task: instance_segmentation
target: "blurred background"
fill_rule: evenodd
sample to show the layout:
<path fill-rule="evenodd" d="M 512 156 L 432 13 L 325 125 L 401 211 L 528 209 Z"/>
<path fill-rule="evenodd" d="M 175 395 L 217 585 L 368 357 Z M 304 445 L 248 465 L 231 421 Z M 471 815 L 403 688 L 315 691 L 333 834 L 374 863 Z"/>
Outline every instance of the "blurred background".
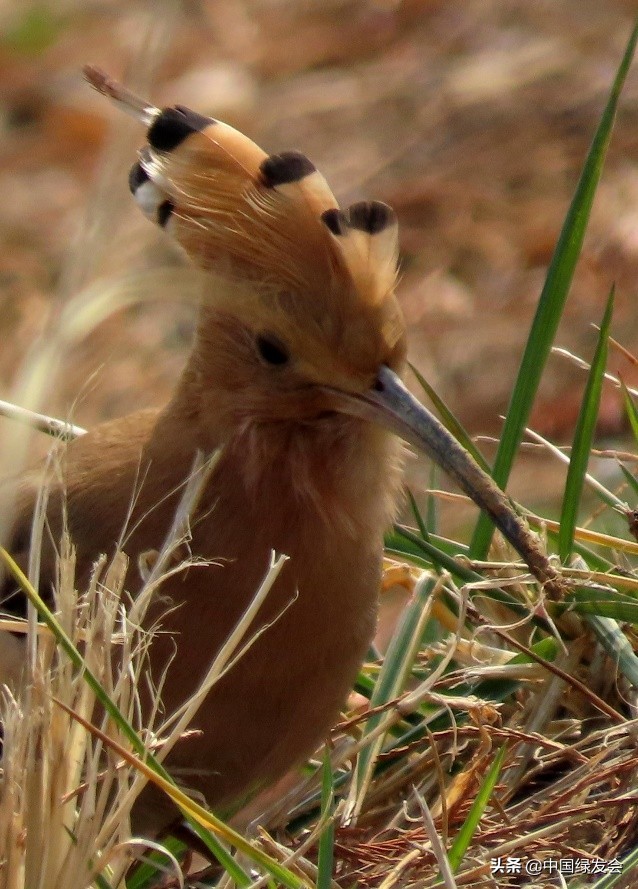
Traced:
<path fill-rule="evenodd" d="M 314 160 L 343 204 L 365 197 L 382 199 L 395 207 L 401 224 L 401 299 L 410 330 L 411 358 L 473 434 L 498 434 L 552 250 L 631 27 L 636 4 L 625 0 L 385 0 L 162 0 L 57 0 L 47 3 L 2 0 L 0 22 L 0 397 L 9 397 L 21 364 L 65 303 L 84 288 L 136 269 L 180 262 L 175 252 L 138 212 L 127 190 L 127 172 L 144 137 L 139 127 L 83 83 L 81 65 L 96 64 L 160 106 L 177 102 L 232 123 L 270 152 L 298 148 Z M 85 426 L 167 399 L 188 348 L 193 315 L 173 287 L 153 301 L 121 311 L 68 351 L 45 410 Z M 618 289 L 613 335 L 632 352 L 638 350 L 638 65 L 629 77 L 584 250 L 557 344 L 590 359 L 611 283 Z M 586 376 L 562 357 L 551 358 L 532 422 L 537 430 L 559 442 L 569 442 Z M 539 506 L 556 490 L 555 469 L 532 455 L 513 481 L 515 493 Z M 601 407 L 600 436 L 616 440 L 626 428 L 618 393 L 607 387 Z M 609 369 L 630 383 L 638 381 L 638 371 L 612 349 Z"/>

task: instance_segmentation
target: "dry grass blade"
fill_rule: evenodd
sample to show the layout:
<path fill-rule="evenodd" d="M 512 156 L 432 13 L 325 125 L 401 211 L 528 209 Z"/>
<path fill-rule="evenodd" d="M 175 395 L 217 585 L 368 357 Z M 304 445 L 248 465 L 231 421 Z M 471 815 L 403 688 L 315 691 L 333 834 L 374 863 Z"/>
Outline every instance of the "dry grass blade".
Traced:
<path fill-rule="evenodd" d="M 168 732 L 156 756 L 160 762 L 182 736 L 210 688 L 252 640 L 246 637 L 255 612 L 267 595 L 286 558 L 275 559 L 254 600 L 192 699 L 161 726 L 139 726 L 140 703 L 137 694 L 144 677 L 147 648 L 153 636 L 139 628 L 149 596 L 144 591 L 136 603 L 135 622 L 125 608 L 126 557 L 119 552 L 108 566 L 104 556 L 97 564 L 88 590 L 78 601 L 74 589 L 74 558 L 66 539 L 60 563 L 59 620 L 74 647 L 84 652 L 83 664 L 74 663 L 39 625 L 26 626 L 28 645 L 34 649 L 33 668 L 25 681 L 12 690 L 5 688 L 0 714 L 5 729 L 0 814 L 0 876 L 11 889 L 37 885 L 44 889 L 76 889 L 93 886 L 99 874 L 108 878 L 108 885 L 120 885 L 140 842 L 131 836 L 128 815 L 149 777 L 155 780 L 208 827 L 220 826 L 224 838 L 268 866 L 270 860 L 229 829 L 171 789 L 171 785 L 142 763 L 128 738 L 111 714 L 99 709 L 93 687 L 85 681 L 87 670 L 102 686 L 111 702 L 129 724 L 138 727 L 150 751 L 160 733 Z M 180 513 L 183 520 L 194 503 L 195 490 L 187 489 Z M 272 863 L 290 885 L 300 882 Z M 151 586 L 161 583 L 162 576 L 153 574 Z M 167 553 L 173 550 L 174 539 L 164 546 Z M 184 523 L 176 522 L 173 538 Z"/>
<path fill-rule="evenodd" d="M 0 808 L 0 869 L 12 887 L 40 886 L 44 889 L 90 886 L 94 869 L 107 860 L 110 876 L 123 875 L 130 861 L 127 845 L 130 835 L 127 809 L 119 809 L 118 801 L 124 798 L 134 777 L 133 771 L 120 768 L 116 758 L 105 754 L 103 744 L 77 728 L 66 712 L 54 705 L 54 697 L 64 701 L 73 710 L 91 717 L 96 703 L 80 671 L 60 652 L 45 660 L 39 643 L 33 671 L 21 690 L 5 691 L 2 707 L 4 730 L 2 801 Z M 127 561 L 120 555 L 107 567 L 104 559 L 97 564 L 89 588 L 72 611 L 61 615 L 75 644 L 84 649 L 87 664 L 125 715 L 133 720 L 136 708 L 135 675 L 141 674 L 147 637 L 128 626 L 121 603 Z M 73 601 L 73 555 L 68 545 L 61 558 L 61 583 L 71 588 L 61 589 L 60 602 Z M 104 734 L 119 737 L 119 731 L 111 719 L 103 717 Z M 96 844 L 98 833 L 109 813 L 114 813 L 108 833 Z"/>
<path fill-rule="evenodd" d="M 154 591 L 162 583 L 166 571 L 182 570 L 189 563 L 168 567 L 173 554 L 189 534 L 189 519 L 216 460 L 198 458 L 181 497 L 174 523 L 139 596 L 132 607 L 124 588 L 128 561 L 120 550 L 109 564 L 104 556 L 96 563 L 88 590 L 78 598 L 75 588 L 74 554 L 67 536 L 62 541 L 56 596 L 57 614 L 45 631 L 32 616 L 22 625 L 29 654 L 22 676 L 5 689 L 0 718 L 4 727 L 4 740 L 0 816 L 0 873 L 15 889 L 37 885 L 45 889 L 92 887 L 99 876 L 108 876 L 108 885 L 120 884 L 140 843 L 131 837 L 128 815 L 147 781 L 156 774 L 136 758 L 144 748 L 129 726 L 138 729 L 150 752 L 160 734 L 165 734 L 155 761 L 163 760 L 185 731 L 213 684 L 252 641 L 247 635 L 255 613 L 268 594 L 286 557 L 275 558 L 255 597 L 193 697 L 161 726 L 153 726 L 154 718 L 140 726 L 139 689 L 145 685 L 146 657 L 152 635 L 141 628 Z M 41 536 L 45 489 L 34 522 L 34 556 Z M 224 837 L 250 854 L 253 850 L 235 833 L 224 827 Z M 253 855 L 268 865 L 268 859 L 256 849 Z M 37 558 L 33 558 L 32 575 L 37 582 Z M 289 884 L 297 882 L 276 866 Z M 26 590 L 29 582 L 15 568 Z M 170 783 L 165 781 L 165 789 L 174 795 Z"/>

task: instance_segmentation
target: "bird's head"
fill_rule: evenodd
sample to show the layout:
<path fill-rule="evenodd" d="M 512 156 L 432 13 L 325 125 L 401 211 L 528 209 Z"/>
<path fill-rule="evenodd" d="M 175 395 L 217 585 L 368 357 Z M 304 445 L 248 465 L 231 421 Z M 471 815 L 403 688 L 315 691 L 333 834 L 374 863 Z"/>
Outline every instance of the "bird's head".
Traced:
<path fill-rule="evenodd" d="M 172 235 L 209 279 L 191 371 L 216 420 L 230 432 L 245 425 L 330 423 L 335 417 L 355 418 L 390 430 L 432 457 L 495 522 L 540 578 L 553 577 L 546 558 L 501 491 L 430 412 L 408 392 L 401 379 L 405 358 L 405 327 L 394 292 L 397 269 L 397 221 L 391 208 L 379 202 L 360 202 L 342 211 L 324 178 L 304 155 L 296 152 L 269 155 L 234 128 L 180 106 L 161 110 L 144 102 L 94 68 L 84 69 L 91 84 L 135 115 L 147 128 L 147 141 L 128 177 L 131 190 L 145 214 Z"/>
<path fill-rule="evenodd" d="M 181 107 L 147 110 L 147 142 L 130 174 L 130 188 L 145 214 L 176 239 L 199 268 L 209 273 L 194 357 L 202 397 L 210 400 L 217 422 L 232 427 L 286 421 L 305 424 L 333 413 L 350 413 L 351 400 L 374 390 L 382 367 L 400 375 L 405 361 L 405 326 L 395 295 L 398 246 L 396 216 L 389 206 L 378 202 L 359 202 L 342 211 L 323 177 L 305 156 L 295 151 L 270 156 L 234 128 Z"/>

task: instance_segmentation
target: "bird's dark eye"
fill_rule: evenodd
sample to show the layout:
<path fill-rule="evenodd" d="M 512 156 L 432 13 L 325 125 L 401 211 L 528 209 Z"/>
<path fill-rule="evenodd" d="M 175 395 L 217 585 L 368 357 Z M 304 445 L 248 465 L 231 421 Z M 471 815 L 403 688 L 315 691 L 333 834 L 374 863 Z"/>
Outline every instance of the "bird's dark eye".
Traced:
<path fill-rule="evenodd" d="M 269 334 L 258 335 L 256 343 L 258 352 L 263 361 L 272 366 L 281 366 L 286 364 L 289 360 L 289 355 L 288 351 L 281 341 L 274 336 Z"/>

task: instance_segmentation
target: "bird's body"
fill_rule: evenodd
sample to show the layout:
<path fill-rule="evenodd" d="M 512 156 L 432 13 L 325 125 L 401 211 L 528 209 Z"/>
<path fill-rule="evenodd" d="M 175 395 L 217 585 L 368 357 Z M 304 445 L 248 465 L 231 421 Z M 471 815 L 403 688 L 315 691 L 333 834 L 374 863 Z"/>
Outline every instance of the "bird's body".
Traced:
<path fill-rule="evenodd" d="M 82 590 L 101 550 L 112 553 L 120 540 L 129 558 L 127 587 L 133 595 L 142 583 L 137 558 L 163 544 L 197 451 L 222 450 L 191 519 L 190 552 L 211 565 L 195 564 L 162 583 L 158 604 L 150 609 L 149 623 L 159 619 L 160 630 L 150 648 L 154 682 L 158 682 L 170 660 L 161 696 L 167 715 L 192 694 L 254 595 L 267 570 L 273 550 L 289 557 L 249 632 L 268 626 L 213 688 L 191 727 L 203 730 L 176 747 L 168 765 L 180 782 L 201 792 L 212 806 L 234 803 L 310 754 L 336 719 L 374 633 L 381 564 L 382 534 L 389 520 L 399 478 L 399 441 L 386 431 L 363 420 L 334 413 L 313 424 L 264 423 L 259 430 L 248 428 L 225 440 L 217 440 L 207 412 L 201 412 L 190 364 L 172 402 L 162 411 L 143 411 L 99 426 L 66 447 L 60 468 L 61 478 L 50 491 L 48 544 L 43 551 L 42 588 L 46 592 L 56 575 L 54 541 L 61 539 L 63 507 L 77 555 L 77 584 Z M 35 471 L 22 477 L 19 489 L 14 552 L 22 563 L 27 562 L 18 542 L 27 538 L 41 474 Z M 136 811 L 138 829 L 152 830 L 171 820 L 171 810 L 151 788 Z"/>
<path fill-rule="evenodd" d="M 149 623 L 161 618 L 161 631 L 150 647 L 151 674 L 157 682 L 171 660 L 161 697 L 168 714 L 181 705 L 197 685 L 258 588 L 274 551 L 289 557 L 250 630 L 264 630 L 210 692 L 193 723 L 202 733 L 177 744 L 168 763 L 185 785 L 202 792 L 213 807 L 237 800 L 311 753 L 335 720 L 374 633 L 384 531 L 392 515 L 398 489 L 401 446 L 393 431 L 432 454 L 505 532 L 541 579 L 552 582 L 552 568 L 504 496 L 448 434 L 407 391 L 399 379 L 405 364 L 405 327 L 394 292 L 398 249 L 396 217 L 386 204 L 361 202 L 341 211 L 325 180 L 306 157 L 296 152 L 269 156 L 233 128 L 178 106 L 162 110 L 147 105 L 92 69 L 90 82 L 128 108 L 148 126 L 146 143 L 128 181 L 141 210 L 179 243 L 203 274 L 202 306 L 193 350 L 171 401 L 161 412 L 141 412 L 98 427 L 68 446 L 48 504 L 49 529 L 42 558 L 41 590 L 49 593 L 56 577 L 55 550 L 66 514 L 71 538 L 77 549 L 79 586 L 88 579 L 95 558 L 120 544 L 130 559 L 126 585 L 133 595 L 142 585 L 139 558 L 162 547 L 196 453 L 220 454 L 191 519 L 190 553 L 207 564 L 195 564 L 169 576 L 150 610 Z M 37 469 L 19 479 L 12 550 L 25 565 L 40 475 Z M 171 818 L 153 801 L 142 808 L 140 823 L 155 828 Z M 0 650 L 0 669 L 23 656 L 13 636 Z"/>

